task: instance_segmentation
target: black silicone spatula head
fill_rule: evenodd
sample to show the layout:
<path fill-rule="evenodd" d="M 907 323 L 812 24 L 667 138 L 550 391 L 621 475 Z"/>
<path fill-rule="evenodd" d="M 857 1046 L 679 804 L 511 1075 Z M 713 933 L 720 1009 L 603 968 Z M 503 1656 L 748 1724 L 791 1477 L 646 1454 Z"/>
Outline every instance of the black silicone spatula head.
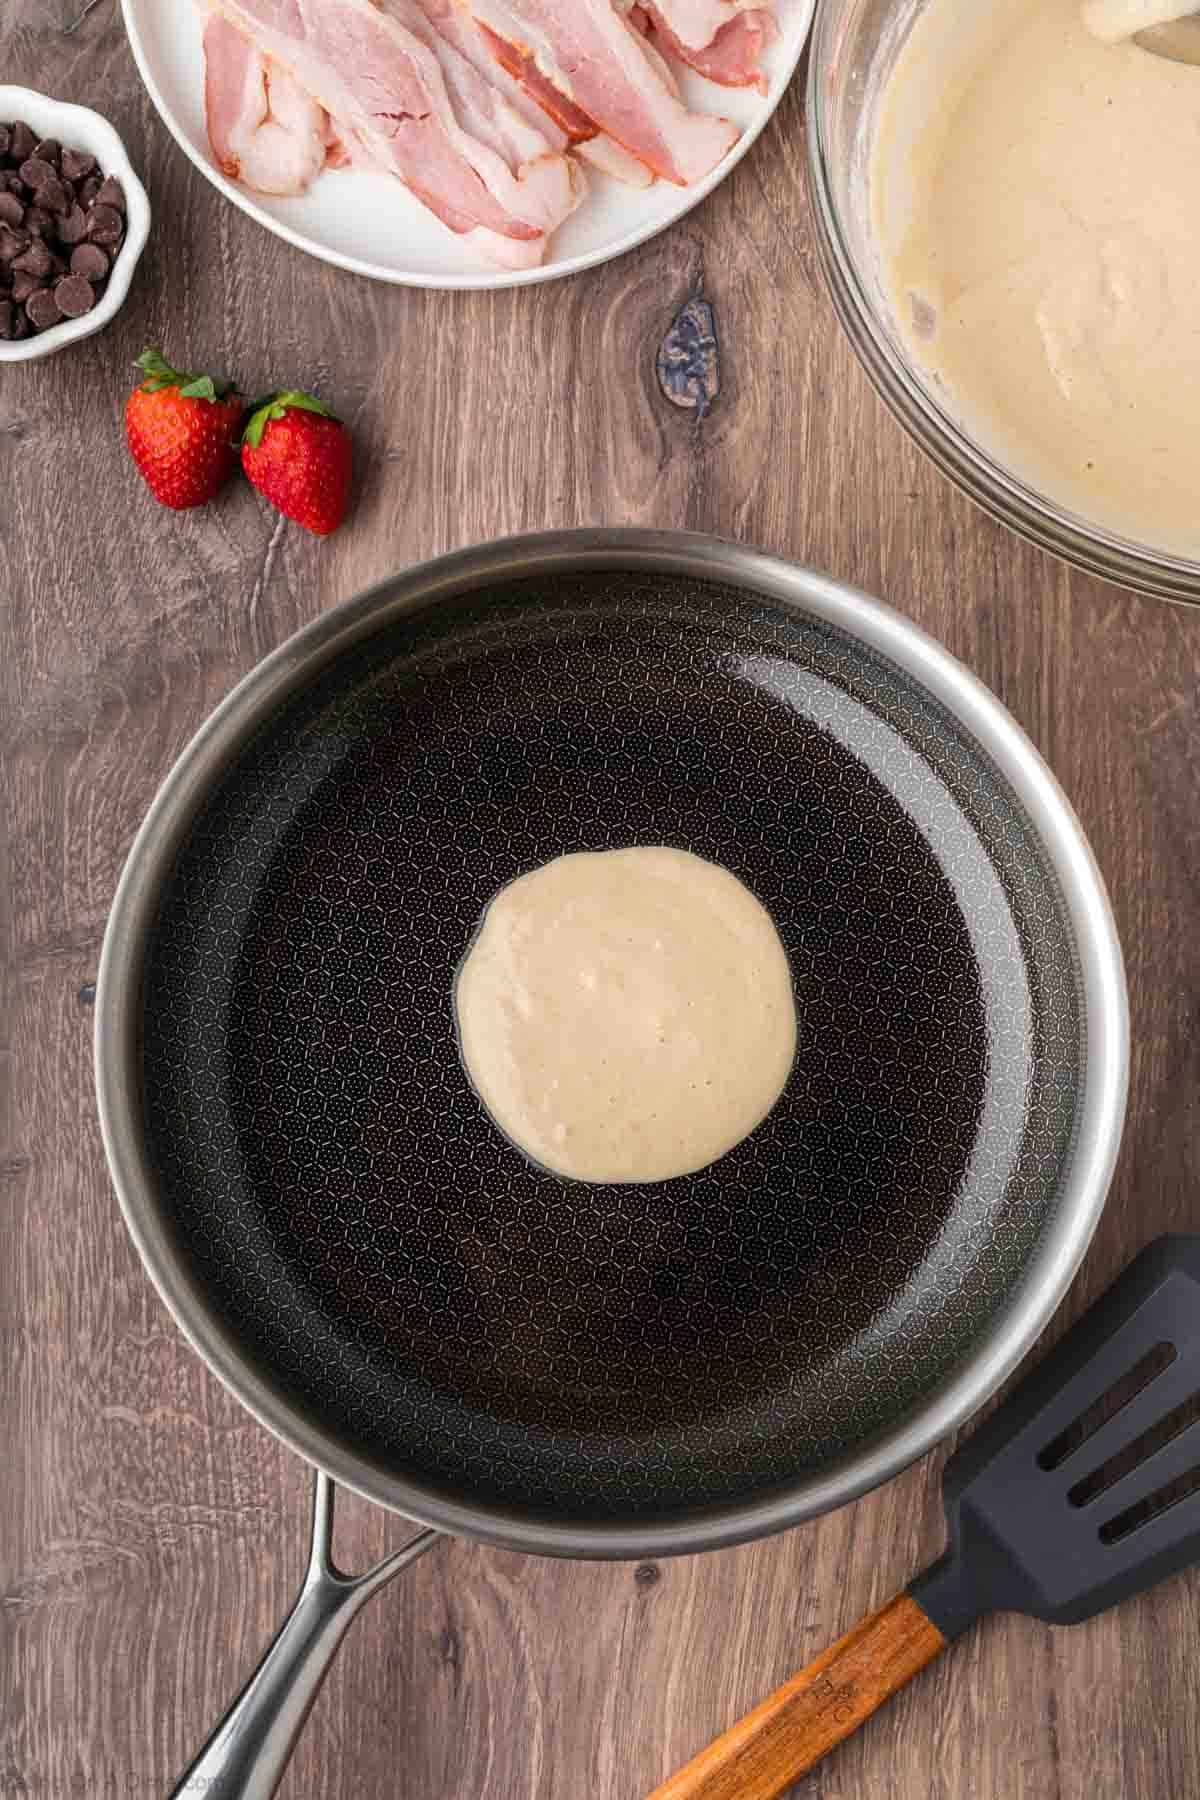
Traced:
<path fill-rule="evenodd" d="M 776 1800 L 984 1612 L 1015 1609 L 1060 1624 L 1084 1619 L 1200 1559 L 1200 1236 L 1162 1237 L 1147 1248 L 948 1464 L 943 1482 L 951 1540 L 946 1554 L 903 1592 L 851 1630 L 656 1790 L 649 1800 Z"/>
<path fill-rule="evenodd" d="M 910 1593 L 948 1639 L 990 1610 L 1018 1610 L 1058 1624 L 1083 1620 L 1200 1558 L 1200 1237 L 1174 1235 L 1151 1244 L 948 1464 L 943 1484 L 952 1540 L 945 1556 L 911 1585 Z"/>

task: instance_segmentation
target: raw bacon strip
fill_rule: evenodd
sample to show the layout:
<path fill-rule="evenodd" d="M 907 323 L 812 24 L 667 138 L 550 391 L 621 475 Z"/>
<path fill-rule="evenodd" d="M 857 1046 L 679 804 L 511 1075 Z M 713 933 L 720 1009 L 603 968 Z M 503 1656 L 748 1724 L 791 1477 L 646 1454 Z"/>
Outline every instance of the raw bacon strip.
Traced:
<path fill-rule="evenodd" d="M 523 89 L 549 116 L 571 145 L 587 141 L 598 135 L 599 129 L 594 119 L 584 112 L 541 71 L 532 52 L 515 42 L 510 42 L 482 22 L 477 29 L 498 68 L 517 81 Z"/>
<path fill-rule="evenodd" d="M 769 10 L 759 7 L 739 12 L 722 24 L 708 43 L 695 45 L 680 37 L 676 15 L 687 10 L 676 0 L 640 0 L 640 8 L 651 25 L 651 40 L 662 52 L 689 66 L 708 79 L 727 87 L 755 87 L 764 94 L 769 84 L 761 63 L 762 52 L 773 42 L 778 32 L 774 16 Z M 708 6 L 691 9 L 708 12 Z"/>
<path fill-rule="evenodd" d="M 543 259 L 547 234 L 538 219 L 544 208 L 498 154 L 465 133 L 456 118 L 436 56 L 412 34 L 368 0 L 215 0 L 215 7 L 265 54 L 288 70 L 301 88 L 326 108 L 356 160 L 361 156 L 398 177 L 449 227 L 504 267 L 534 267 Z"/>
<path fill-rule="evenodd" d="M 489 82 L 523 118 L 545 136 L 552 150 L 566 151 L 572 139 L 529 89 L 499 62 L 480 28 L 457 0 L 415 0 L 436 31 Z M 575 143 L 577 157 L 628 185 L 645 188 L 654 178 L 642 163 L 599 131 L 595 136 Z"/>
<path fill-rule="evenodd" d="M 762 0 L 635 0 L 635 4 L 658 14 L 661 23 L 688 49 L 706 49 L 729 24 L 743 14 L 771 10 Z"/>
<path fill-rule="evenodd" d="M 475 68 L 482 78 L 492 84 L 525 120 L 544 135 L 553 149 L 565 152 L 569 138 L 514 78 L 496 64 L 496 60 L 479 29 L 457 0 L 416 0 L 417 5 L 438 34 Z"/>
<path fill-rule="evenodd" d="M 559 97 L 586 116 L 659 175 L 683 187 L 701 179 L 716 166 L 739 136 L 737 126 L 727 120 L 690 112 L 663 77 L 645 43 L 624 16 L 613 9 L 613 0 L 554 0 L 458 0 L 479 23 L 533 64 Z"/>
<path fill-rule="evenodd" d="M 480 72 L 450 37 L 442 34 L 429 17 L 431 0 L 377 0 L 394 20 L 436 56 L 459 124 L 474 142 L 502 159 L 522 188 L 521 204 L 532 212 L 549 236 L 581 201 L 586 185 L 582 172 L 551 144 L 544 132 L 512 107 L 497 84 Z M 468 142 L 463 151 L 486 182 L 491 172 Z"/>
<path fill-rule="evenodd" d="M 297 86 L 286 71 L 260 55 L 246 38 L 221 17 L 213 16 L 206 23 L 204 33 L 206 123 L 213 156 L 224 174 L 263 194 L 292 197 L 304 193 L 325 165 L 331 142 L 328 114 Z"/>
<path fill-rule="evenodd" d="M 576 158 L 589 164 L 608 176 L 628 186 L 644 189 L 652 185 L 655 178 L 652 171 L 607 134 L 602 133 L 575 146 L 574 153 Z"/>

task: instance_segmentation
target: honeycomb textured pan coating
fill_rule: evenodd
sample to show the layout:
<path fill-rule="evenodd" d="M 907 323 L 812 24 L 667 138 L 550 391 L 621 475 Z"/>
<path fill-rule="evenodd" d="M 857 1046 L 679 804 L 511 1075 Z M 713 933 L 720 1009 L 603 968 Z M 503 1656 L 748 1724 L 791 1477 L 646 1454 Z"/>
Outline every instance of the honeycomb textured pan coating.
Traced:
<path fill-rule="evenodd" d="M 144 979 L 143 1103 L 156 1171 L 188 1260 L 263 1374 L 355 1449 L 440 1490 L 559 1520 L 660 1519 L 763 1492 L 835 1461 L 900 1417 L 954 1368 L 1021 1280 L 1071 1155 L 1084 1047 L 1077 957 L 1055 880 L 1013 793 L 983 752 L 913 679 L 848 636 L 777 604 L 680 579 L 608 573 L 513 585 L 409 615 L 343 655 L 256 732 L 197 818 L 165 889 Z M 488 900 L 504 882 L 563 851 L 671 843 L 722 863 L 752 887 L 776 920 L 793 969 L 799 1020 L 798 1059 L 781 1103 L 748 1141 L 700 1175 L 652 1186 L 589 1187 L 534 1169 L 494 1129 L 471 1091 L 455 1049 L 452 978 Z"/>

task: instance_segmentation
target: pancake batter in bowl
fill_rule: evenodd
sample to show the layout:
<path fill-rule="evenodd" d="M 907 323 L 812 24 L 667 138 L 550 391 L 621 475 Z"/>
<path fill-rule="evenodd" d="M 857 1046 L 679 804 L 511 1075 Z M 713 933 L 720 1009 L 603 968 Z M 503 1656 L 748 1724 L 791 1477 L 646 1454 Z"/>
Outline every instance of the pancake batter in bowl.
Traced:
<path fill-rule="evenodd" d="M 458 975 L 455 997 L 461 1054 L 470 1080 L 497 1125 L 528 1157 L 562 1175 L 599 1182 L 649 1182 L 694 1172 L 729 1151 L 759 1125 L 783 1092 L 796 1052 L 796 1018 L 789 962 L 769 914 L 749 889 L 727 870 L 682 850 L 656 846 L 562 856 L 511 883 L 493 899 Z"/>
<path fill-rule="evenodd" d="M 1117 535 L 1175 554 L 1200 558 L 1200 69 L 1168 63 L 1127 42 L 1103 43 L 1087 29 L 1078 0 L 929 0 L 899 57 L 881 101 L 872 157 L 872 217 L 891 309 L 913 357 L 975 440 L 1034 488 Z"/>

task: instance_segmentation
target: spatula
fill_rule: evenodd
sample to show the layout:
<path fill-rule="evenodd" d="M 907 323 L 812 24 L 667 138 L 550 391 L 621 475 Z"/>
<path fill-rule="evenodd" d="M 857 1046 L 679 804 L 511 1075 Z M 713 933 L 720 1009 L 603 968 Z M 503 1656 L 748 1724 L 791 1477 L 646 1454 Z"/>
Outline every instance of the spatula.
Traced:
<path fill-rule="evenodd" d="M 650 1800 L 774 1800 L 982 1615 L 995 1610 L 1019 1611 L 1058 1624 L 1078 1623 L 1200 1558 L 1200 1236 L 1168 1236 L 1147 1247 L 1039 1366 L 950 1460 L 943 1479 L 950 1547 L 908 1589 L 851 1631 L 654 1792 Z"/>
<path fill-rule="evenodd" d="M 1094 36 L 1106 42 L 1115 43 L 1131 39 L 1139 47 L 1165 59 L 1200 66 L 1200 19 L 1197 15 L 1196 0 L 1084 0 L 1081 11 L 1084 23 Z"/>
<path fill-rule="evenodd" d="M 1165 59 L 1193 66 L 1200 66 L 1200 16 L 1190 15 L 1141 31 L 1135 35 L 1134 41 L 1139 47 Z"/>

